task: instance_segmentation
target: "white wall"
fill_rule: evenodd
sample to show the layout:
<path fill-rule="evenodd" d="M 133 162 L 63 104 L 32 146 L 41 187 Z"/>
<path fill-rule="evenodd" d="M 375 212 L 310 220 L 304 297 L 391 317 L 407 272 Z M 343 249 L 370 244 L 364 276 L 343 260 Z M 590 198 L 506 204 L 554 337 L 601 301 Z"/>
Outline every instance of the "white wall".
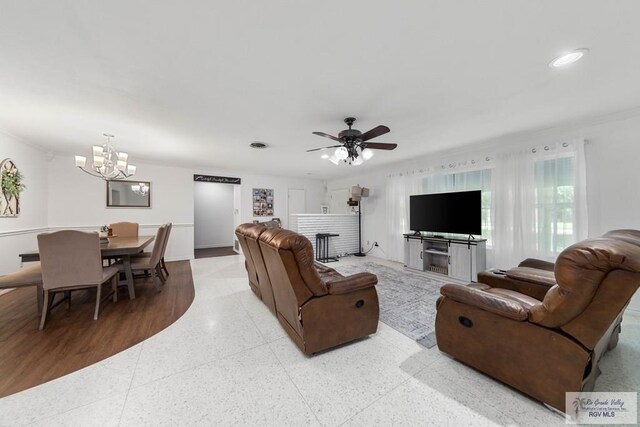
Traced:
<path fill-rule="evenodd" d="M 365 199 L 363 207 L 363 244 L 367 250 L 367 242 L 379 241 L 380 247 L 372 250 L 371 255 L 387 258 L 384 251 L 387 243 L 391 237 L 386 233 L 386 202 L 385 197 L 386 175 L 391 172 L 411 170 L 422 165 L 428 161 L 430 165 L 435 161 L 445 162 L 450 157 L 481 152 L 507 144 L 514 145 L 532 145 L 557 142 L 570 138 L 582 137 L 587 140 L 585 150 L 587 177 L 587 195 L 589 223 L 589 236 L 597 236 L 611 229 L 629 228 L 640 229 L 640 179 L 638 163 L 640 159 L 640 111 L 636 110 L 611 116 L 598 118 L 584 123 L 564 126 L 537 132 L 526 133 L 480 142 L 465 149 L 439 153 L 425 158 L 400 163 L 379 169 L 375 173 L 355 174 L 348 178 L 332 180 L 327 183 L 327 195 L 334 189 L 346 188 L 356 184 L 371 188 L 370 198 Z M 640 311 L 640 291 L 631 302 L 630 308 Z M 495 266 L 503 268 L 510 266 Z"/>
<path fill-rule="evenodd" d="M 166 255 L 167 260 L 192 259 L 194 244 L 194 187 L 193 174 L 201 174 L 240 177 L 242 181 L 239 192 L 240 211 L 237 215 L 240 222 L 249 222 L 255 219 L 263 221 L 271 218 L 252 218 L 252 187 L 274 188 L 274 215 L 282 219 L 283 225 L 287 227 L 287 200 L 288 188 L 305 188 L 307 196 L 307 208 L 309 212 L 319 212 L 324 194 L 324 181 L 317 180 L 259 175 L 234 171 L 206 169 L 194 169 L 145 163 L 133 159 L 138 167 L 135 180 L 151 181 L 151 208 L 106 208 L 106 184 L 101 180 L 87 176 L 73 166 L 73 155 L 56 155 L 49 164 L 48 225 L 54 229 L 61 228 L 93 227 L 97 230 L 100 225 L 120 221 L 133 221 L 141 224 L 141 233 L 154 234 L 158 226 L 168 221 L 174 224 Z"/>
<path fill-rule="evenodd" d="M 140 223 L 140 235 L 154 235 L 161 224 L 168 222 L 174 223 L 166 254 L 166 260 L 191 259 L 193 254 L 193 185 L 192 174 L 186 169 L 137 163 L 138 169 L 135 180 L 151 181 L 151 208 L 106 208 L 106 183 L 99 179 L 88 176 L 73 166 L 72 155 L 56 155 L 49 165 L 49 193 L 48 226 L 54 229 L 65 228 L 89 228 L 97 231 L 100 225 L 121 221 L 131 221 Z"/>
<path fill-rule="evenodd" d="M 37 233 L 47 229 L 47 155 L 44 151 L 10 135 L 0 132 L 0 161 L 6 158 L 12 159 L 22 174 L 27 188 L 20 196 L 20 215 L 16 218 L 0 218 L 0 274 L 5 274 L 14 271 L 20 267 L 19 253 L 37 248 L 36 237 Z"/>
<path fill-rule="evenodd" d="M 264 221 L 271 218 L 253 218 L 252 213 L 252 188 L 274 188 L 275 216 L 281 218 L 284 226 L 288 226 L 287 211 L 288 188 L 304 188 L 306 193 L 307 212 L 319 212 L 325 190 L 324 182 L 320 180 L 270 176 L 218 169 L 194 169 L 146 163 L 136 160 L 138 171 L 135 180 L 151 181 L 151 208 L 106 208 L 106 185 L 104 181 L 85 175 L 74 166 L 72 154 L 51 155 L 40 149 L 12 136 L 0 132 L 0 158 L 13 158 L 25 177 L 27 189 L 21 196 L 21 215 L 17 218 L 0 218 L 0 274 L 6 274 L 20 267 L 18 253 L 37 249 L 36 235 L 42 232 L 66 228 L 74 228 L 86 230 L 98 230 L 99 226 L 116 221 L 134 221 L 141 224 L 140 234 L 153 235 L 161 223 L 170 222 L 174 224 L 166 256 L 167 260 L 192 259 L 194 244 L 194 174 L 205 174 L 238 177 L 242 178 L 242 185 L 234 187 L 234 227 L 240 223 L 256 220 Z"/>
<path fill-rule="evenodd" d="M 194 208 L 195 248 L 208 248 L 232 246 L 234 238 L 234 185 L 230 184 L 199 182 L 194 182 Z"/>
<path fill-rule="evenodd" d="M 325 186 L 324 181 L 307 179 L 269 176 L 264 175 L 238 174 L 242 179 L 242 203 L 241 208 L 242 222 L 250 222 L 256 220 L 261 221 L 268 221 L 273 217 L 253 217 L 253 207 L 252 192 L 253 188 L 265 188 L 274 190 L 274 216 L 281 219 L 283 227 L 287 229 L 289 220 L 288 215 L 288 188 L 304 189 L 306 197 L 306 213 L 320 213 L 325 195 Z"/>

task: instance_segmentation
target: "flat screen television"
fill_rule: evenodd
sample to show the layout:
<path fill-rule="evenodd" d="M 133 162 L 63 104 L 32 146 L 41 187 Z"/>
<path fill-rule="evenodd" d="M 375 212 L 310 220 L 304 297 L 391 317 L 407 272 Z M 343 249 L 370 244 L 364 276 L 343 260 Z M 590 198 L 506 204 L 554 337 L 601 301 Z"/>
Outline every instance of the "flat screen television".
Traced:
<path fill-rule="evenodd" d="M 430 232 L 436 232 L 471 235 L 481 235 L 481 190 L 417 195 L 410 196 L 410 227 L 411 231 Z"/>

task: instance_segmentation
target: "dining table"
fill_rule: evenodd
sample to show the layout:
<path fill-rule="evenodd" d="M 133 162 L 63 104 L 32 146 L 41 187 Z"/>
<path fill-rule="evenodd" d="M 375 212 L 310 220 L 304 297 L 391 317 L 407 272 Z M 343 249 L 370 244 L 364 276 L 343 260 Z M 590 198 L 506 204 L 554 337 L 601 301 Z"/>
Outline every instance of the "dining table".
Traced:
<path fill-rule="evenodd" d="M 124 269 L 130 299 L 135 299 L 135 293 L 133 275 L 131 267 L 131 256 L 142 252 L 147 246 L 153 242 L 155 236 L 139 236 L 135 237 L 108 237 L 106 242 L 100 244 L 102 258 L 112 258 L 116 257 L 121 259 Z M 40 260 L 39 251 L 35 250 L 18 254 L 22 262 L 35 262 Z"/>

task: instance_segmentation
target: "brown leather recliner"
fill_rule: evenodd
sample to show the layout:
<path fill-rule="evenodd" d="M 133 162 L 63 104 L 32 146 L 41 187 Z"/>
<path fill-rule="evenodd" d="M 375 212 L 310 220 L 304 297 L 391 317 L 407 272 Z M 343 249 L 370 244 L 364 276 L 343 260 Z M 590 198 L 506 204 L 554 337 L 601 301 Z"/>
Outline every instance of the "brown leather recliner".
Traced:
<path fill-rule="evenodd" d="M 565 392 L 592 391 L 600 371 L 598 364 L 603 354 L 617 344 L 623 312 L 640 283 L 640 232 L 618 231 L 593 239 L 589 239 L 571 246 L 560 254 L 554 266 L 555 284 L 551 285 L 541 299 L 531 293 L 539 292 L 539 288 L 531 288 L 532 281 L 522 281 L 505 278 L 493 280 L 491 284 L 481 283 L 465 286 L 448 284 L 442 287 L 436 319 L 436 336 L 440 350 L 469 365 L 561 411 L 565 412 Z"/>
<path fill-rule="evenodd" d="M 283 229 L 265 229 L 260 234 L 258 239 L 261 252 L 273 292 L 277 318 L 290 337 L 305 354 L 312 354 L 375 333 L 377 329 L 379 313 L 378 299 L 375 287 L 378 278 L 370 273 L 360 273 L 347 277 L 343 277 L 333 269 L 321 267 L 322 277 L 314 261 L 312 245 L 307 238 L 292 231 Z"/>
<path fill-rule="evenodd" d="M 258 287 L 259 285 L 262 300 L 275 315 L 276 310 L 274 297 L 271 282 L 268 275 L 258 240 L 260 236 L 268 227 L 263 224 L 254 224 L 253 227 L 249 227 L 243 230 L 248 248 L 258 279 Z"/>
<path fill-rule="evenodd" d="M 478 282 L 492 286 L 490 287 L 509 289 L 522 292 L 537 299 L 542 300 L 550 288 L 557 284 L 554 271 L 555 267 L 555 263 L 543 260 L 531 258 L 527 258 L 516 267 L 508 270 L 491 270 L 479 273 L 478 278 Z M 608 237 L 620 239 L 635 244 L 640 244 L 640 231 L 627 229 L 607 231 L 602 237 Z"/>
<path fill-rule="evenodd" d="M 262 299 L 260 288 L 258 284 L 258 279 L 257 274 L 252 256 L 248 246 L 246 236 L 248 233 L 256 224 L 246 223 L 238 226 L 235 231 L 235 234 L 238 240 L 245 258 L 245 267 L 247 271 L 250 288 L 258 297 Z"/>

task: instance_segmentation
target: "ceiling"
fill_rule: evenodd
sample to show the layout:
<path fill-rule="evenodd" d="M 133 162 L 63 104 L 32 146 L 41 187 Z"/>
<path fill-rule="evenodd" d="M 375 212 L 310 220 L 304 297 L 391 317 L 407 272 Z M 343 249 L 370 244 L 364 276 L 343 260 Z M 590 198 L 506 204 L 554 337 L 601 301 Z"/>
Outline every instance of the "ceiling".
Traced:
<path fill-rule="evenodd" d="M 103 143 L 103 131 L 117 135 L 113 145 L 130 153 L 131 159 L 219 169 L 246 170 L 271 174 L 328 178 L 354 173 L 353 166 L 336 166 L 305 150 L 328 145 L 331 141 L 310 134 L 319 131 L 337 135 L 346 116 L 358 117 L 355 128 L 365 131 L 381 123 L 390 127 L 392 132 L 373 141 L 399 143 L 394 152 L 380 152 L 357 170 L 373 170 L 381 165 L 514 132 L 537 129 L 586 117 L 640 106 L 640 2 L 633 0 L 610 2 L 577 0 L 409 1 L 353 0 L 349 1 L 269 0 L 85 1 L 2 0 L 0 18 L 0 128 L 54 152 L 88 154 L 90 145 Z M 548 61 L 567 50 L 586 47 L 592 51 L 581 61 L 565 69 L 549 69 Z M 251 141 L 265 141 L 271 148 L 259 151 L 247 147 Z"/>

